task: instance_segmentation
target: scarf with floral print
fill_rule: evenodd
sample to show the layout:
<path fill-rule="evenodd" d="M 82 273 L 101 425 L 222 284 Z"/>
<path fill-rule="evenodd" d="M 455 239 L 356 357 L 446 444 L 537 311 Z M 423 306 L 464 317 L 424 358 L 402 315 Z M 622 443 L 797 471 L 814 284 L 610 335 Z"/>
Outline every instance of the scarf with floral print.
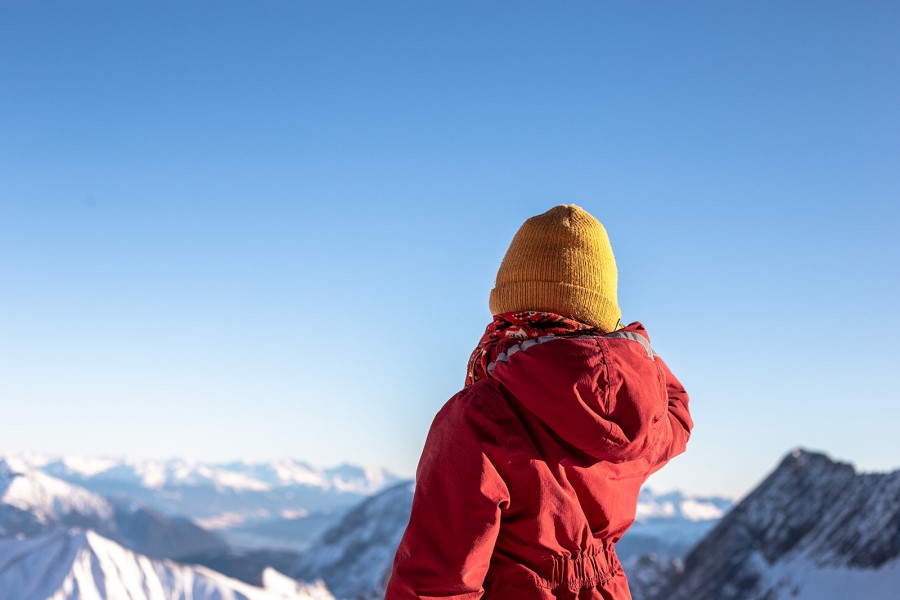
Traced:
<path fill-rule="evenodd" d="M 494 315 L 492 322 L 488 325 L 483 336 L 469 358 L 465 385 L 468 386 L 489 376 L 487 368 L 498 356 L 514 345 L 524 340 L 546 336 L 584 335 L 592 332 L 601 333 L 598 329 L 573 319 L 549 312 L 531 311 L 517 311 Z"/>

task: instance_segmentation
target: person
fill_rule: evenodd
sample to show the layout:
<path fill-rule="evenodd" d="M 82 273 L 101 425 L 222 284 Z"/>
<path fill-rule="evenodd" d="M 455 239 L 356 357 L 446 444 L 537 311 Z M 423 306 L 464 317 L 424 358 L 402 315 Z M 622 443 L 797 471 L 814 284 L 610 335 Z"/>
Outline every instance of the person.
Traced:
<path fill-rule="evenodd" d="M 685 449 L 693 425 L 684 388 L 651 347 L 648 333 L 638 321 L 621 327 L 617 293 L 617 269 L 606 231 L 598 220 L 576 205 L 560 205 L 525 221 L 515 235 L 499 269 L 489 301 L 493 319 L 470 358 L 464 387 L 446 403 L 433 419 L 418 466 L 410 519 L 395 554 L 385 600 L 438 599 L 631 599 L 626 578 L 614 546 L 634 521 L 640 487 L 648 477 Z"/>

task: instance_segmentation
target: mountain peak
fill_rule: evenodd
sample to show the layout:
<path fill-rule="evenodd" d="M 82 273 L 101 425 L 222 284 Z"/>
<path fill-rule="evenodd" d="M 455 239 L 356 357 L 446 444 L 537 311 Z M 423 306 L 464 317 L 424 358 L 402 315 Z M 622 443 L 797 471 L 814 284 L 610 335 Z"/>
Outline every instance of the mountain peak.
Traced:
<path fill-rule="evenodd" d="M 94 519 L 99 522 L 107 522 L 112 519 L 114 511 L 112 505 L 100 496 L 17 462 L 0 458 L 0 503 L 31 514 L 38 523 L 46 524 L 66 522 L 70 517 L 77 518 L 86 517 Z"/>
<path fill-rule="evenodd" d="M 830 456 L 823 452 L 818 452 L 800 447 L 796 447 L 787 454 L 781 462 L 779 467 L 799 469 L 806 468 L 850 470 L 856 472 L 852 464 L 834 460 Z"/>
<path fill-rule="evenodd" d="M 667 600 L 754 600 L 783 598 L 779 590 L 795 590 L 798 594 L 807 584 L 815 586 L 840 572 L 852 577 L 861 570 L 876 571 L 890 564 L 900 565 L 900 502 L 900 469 L 889 473 L 857 473 L 850 464 L 833 460 L 825 454 L 797 448 L 789 453 L 760 485 L 738 504 L 686 557 L 684 574 L 674 577 L 665 587 Z M 871 598 L 893 597 L 876 595 Z"/>

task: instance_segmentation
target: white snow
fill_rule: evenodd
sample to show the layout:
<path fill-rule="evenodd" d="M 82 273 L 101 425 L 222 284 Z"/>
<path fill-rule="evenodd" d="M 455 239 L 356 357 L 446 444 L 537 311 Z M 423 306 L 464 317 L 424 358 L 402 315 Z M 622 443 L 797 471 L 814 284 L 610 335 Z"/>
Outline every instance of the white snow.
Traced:
<path fill-rule="evenodd" d="M 118 464 L 115 460 L 107 458 L 96 458 L 80 456 L 67 456 L 62 458 L 63 464 L 73 473 L 77 473 L 85 477 L 91 477 L 109 470 Z"/>
<path fill-rule="evenodd" d="M 328 484 L 325 474 L 320 471 L 312 469 L 306 464 L 289 459 L 283 459 L 267 465 L 254 464 L 250 465 L 255 471 L 271 471 L 280 485 L 307 485 L 317 487 L 327 488 Z"/>
<path fill-rule="evenodd" d="M 263 581 L 263 588 L 267 591 L 279 595 L 280 598 L 294 598 L 299 597 L 310 598 L 317 600 L 334 600 L 332 595 L 323 581 L 319 580 L 312 584 L 300 583 L 292 579 L 272 568 L 266 568 L 263 573 L 262 577 Z"/>
<path fill-rule="evenodd" d="M 670 502 L 655 503 L 643 502 L 639 502 L 637 507 L 636 516 L 636 520 L 644 520 L 654 518 L 667 518 L 675 516 L 676 512 L 674 503 Z"/>
<path fill-rule="evenodd" d="M 114 510 L 111 504 L 103 498 L 88 491 L 32 469 L 20 462 L 0 459 L 0 504 L 6 504 L 31 513 L 41 523 L 59 522 L 65 515 L 79 514 L 102 521 L 107 521 L 113 518 Z"/>
<path fill-rule="evenodd" d="M 764 582 L 761 587 L 760 598 L 767 591 L 772 590 L 778 600 L 842 600 L 851 599 L 880 600 L 896 600 L 900 595 L 900 560 L 896 560 L 878 569 L 856 569 L 845 567 L 827 567 L 817 566 L 805 557 L 798 557 L 792 560 L 781 562 L 774 565 L 768 565 L 760 558 L 758 564 L 763 575 Z"/>
<path fill-rule="evenodd" d="M 691 498 L 685 498 L 680 505 L 680 511 L 683 516 L 689 520 L 694 521 L 698 521 L 717 520 L 722 518 L 726 511 L 720 507 L 708 502 L 704 502 Z"/>
<path fill-rule="evenodd" d="M 0 600 L 101 600 L 119 598 L 134 600 L 186 600 L 203 598 L 209 600 L 333 600 L 333 596 L 319 583 L 312 585 L 300 584 L 276 573 L 268 573 L 265 580 L 267 588 L 255 587 L 202 567 L 187 566 L 165 560 L 153 560 L 133 552 L 93 532 L 73 529 L 66 531 L 62 530 L 26 540 L 0 540 Z"/>

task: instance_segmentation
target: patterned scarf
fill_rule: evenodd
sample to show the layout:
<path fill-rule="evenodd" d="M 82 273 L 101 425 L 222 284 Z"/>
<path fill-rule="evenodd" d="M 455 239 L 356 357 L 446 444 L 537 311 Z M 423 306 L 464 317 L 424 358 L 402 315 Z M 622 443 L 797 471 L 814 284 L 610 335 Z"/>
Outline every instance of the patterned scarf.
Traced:
<path fill-rule="evenodd" d="M 563 336 L 575 334 L 583 335 L 592 332 L 601 333 L 596 328 L 573 319 L 549 312 L 520 311 L 497 314 L 493 320 L 487 327 L 483 336 L 469 358 L 465 386 L 470 385 L 489 376 L 487 367 L 499 355 L 523 340 L 550 335 L 555 336 Z"/>

